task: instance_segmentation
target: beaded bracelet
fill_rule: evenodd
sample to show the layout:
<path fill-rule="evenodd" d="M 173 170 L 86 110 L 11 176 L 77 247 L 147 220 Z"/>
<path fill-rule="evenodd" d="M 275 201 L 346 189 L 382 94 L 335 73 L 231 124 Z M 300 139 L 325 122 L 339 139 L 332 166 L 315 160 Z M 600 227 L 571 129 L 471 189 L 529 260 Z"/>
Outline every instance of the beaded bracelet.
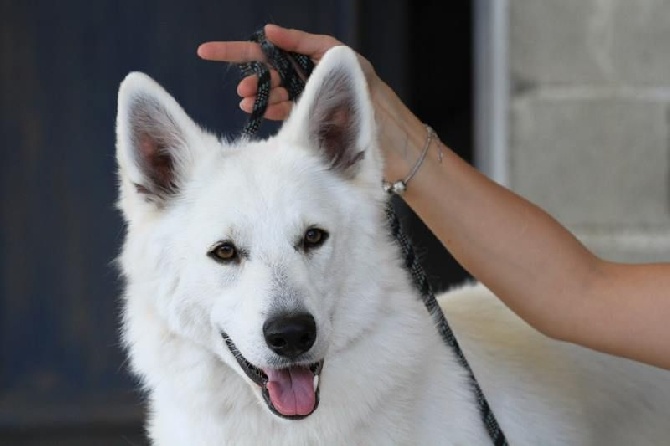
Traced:
<path fill-rule="evenodd" d="M 420 156 L 408 175 L 404 179 L 398 180 L 392 183 L 384 180 L 382 182 L 382 187 L 387 193 L 401 195 L 406 191 L 408 182 L 413 178 L 424 161 L 431 143 L 435 135 L 436 135 L 434 131 L 430 126 L 426 125 L 427 132 L 427 136 L 425 144 Z"/>

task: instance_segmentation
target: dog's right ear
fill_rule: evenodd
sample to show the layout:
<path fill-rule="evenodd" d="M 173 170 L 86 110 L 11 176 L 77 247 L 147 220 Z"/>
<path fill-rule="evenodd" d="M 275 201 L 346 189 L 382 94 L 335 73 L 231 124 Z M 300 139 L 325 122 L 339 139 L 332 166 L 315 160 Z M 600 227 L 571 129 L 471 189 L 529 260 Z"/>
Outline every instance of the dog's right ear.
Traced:
<path fill-rule="evenodd" d="M 132 72 L 121 83 L 118 95 L 118 110 L 116 128 L 117 159 L 121 183 L 121 208 L 128 215 L 131 202 L 161 209 L 171 198 L 177 194 L 184 183 L 194 158 L 193 150 L 197 149 L 199 136 L 202 132 L 177 103 L 162 87 L 144 73 Z"/>
<path fill-rule="evenodd" d="M 381 191 L 382 158 L 377 146 L 376 126 L 374 112 L 364 73 L 354 50 L 346 46 L 335 46 L 327 51 L 308 79 L 303 92 L 279 134 L 300 146 L 314 148 L 332 170 L 338 173 L 347 180 L 356 181 Z"/>

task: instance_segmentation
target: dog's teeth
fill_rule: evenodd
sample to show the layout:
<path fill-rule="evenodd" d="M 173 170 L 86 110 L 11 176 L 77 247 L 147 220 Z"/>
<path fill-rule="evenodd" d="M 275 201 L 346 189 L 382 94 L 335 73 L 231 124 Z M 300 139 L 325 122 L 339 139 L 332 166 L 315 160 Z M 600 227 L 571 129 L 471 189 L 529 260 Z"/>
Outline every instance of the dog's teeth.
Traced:
<path fill-rule="evenodd" d="M 314 389 L 315 391 L 318 387 L 319 381 L 319 375 L 314 375 Z"/>

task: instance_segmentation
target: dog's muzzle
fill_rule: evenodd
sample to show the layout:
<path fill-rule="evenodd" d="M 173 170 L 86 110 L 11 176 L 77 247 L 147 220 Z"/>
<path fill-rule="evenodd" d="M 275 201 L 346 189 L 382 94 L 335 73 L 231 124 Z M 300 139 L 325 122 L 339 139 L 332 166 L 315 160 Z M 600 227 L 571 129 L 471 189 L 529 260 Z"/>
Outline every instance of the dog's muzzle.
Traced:
<path fill-rule="evenodd" d="M 248 377 L 252 381 L 260 387 L 263 398 L 271 412 L 280 417 L 292 420 L 298 420 L 303 419 L 312 414 L 317 408 L 319 404 L 319 378 L 324 362 L 323 360 L 309 364 L 296 364 L 276 369 L 261 369 L 250 363 L 240 352 L 231 339 L 225 332 L 221 332 L 222 337 L 239 365 Z M 276 336 L 274 340 L 278 344 Z"/>

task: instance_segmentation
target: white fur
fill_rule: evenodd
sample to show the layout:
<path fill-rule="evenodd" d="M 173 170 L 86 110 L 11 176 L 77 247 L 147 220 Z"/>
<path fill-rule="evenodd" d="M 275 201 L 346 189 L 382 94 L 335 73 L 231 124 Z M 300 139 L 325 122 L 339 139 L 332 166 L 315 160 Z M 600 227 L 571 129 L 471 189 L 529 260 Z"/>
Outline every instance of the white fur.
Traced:
<path fill-rule="evenodd" d="M 124 295 L 123 338 L 133 371 L 140 379 L 148 398 L 147 432 L 155 445 L 399 445 L 489 445 L 466 375 L 442 341 L 400 262 L 398 247 L 385 230 L 385 195 L 380 187 L 382 167 L 377 145 L 374 116 L 363 75 L 352 51 L 340 46 L 328 52 L 309 80 L 300 102 L 276 136 L 260 141 L 221 141 L 194 124 L 173 98 L 147 76 L 132 72 L 120 86 L 117 137 L 120 189 L 119 206 L 128 225 L 120 260 L 126 287 Z M 471 284 L 439 296 L 440 302 L 495 414 L 511 445 L 670 445 L 670 373 L 547 339 L 525 325 L 480 284 Z M 320 379 L 320 407 L 305 420 L 289 421 L 273 415 L 259 397 L 259 388 L 246 377 L 219 336 L 224 329 L 250 363 L 265 365 L 270 355 L 260 330 L 271 306 L 306 308 L 315 318 L 319 334 L 311 353 L 326 360 Z M 170 178 L 175 188 L 168 193 L 147 193 L 153 184 L 137 142 L 148 133 L 171 159 Z M 349 138 L 344 154 L 366 153 L 358 162 L 333 166 L 318 137 L 322 129 L 339 125 L 343 115 Z M 219 240 L 231 240 L 249 254 L 237 264 L 219 264 L 205 254 Z M 295 242 L 311 224 L 328 230 L 331 236 L 322 247 L 308 255 L 295 248 Z"/>

